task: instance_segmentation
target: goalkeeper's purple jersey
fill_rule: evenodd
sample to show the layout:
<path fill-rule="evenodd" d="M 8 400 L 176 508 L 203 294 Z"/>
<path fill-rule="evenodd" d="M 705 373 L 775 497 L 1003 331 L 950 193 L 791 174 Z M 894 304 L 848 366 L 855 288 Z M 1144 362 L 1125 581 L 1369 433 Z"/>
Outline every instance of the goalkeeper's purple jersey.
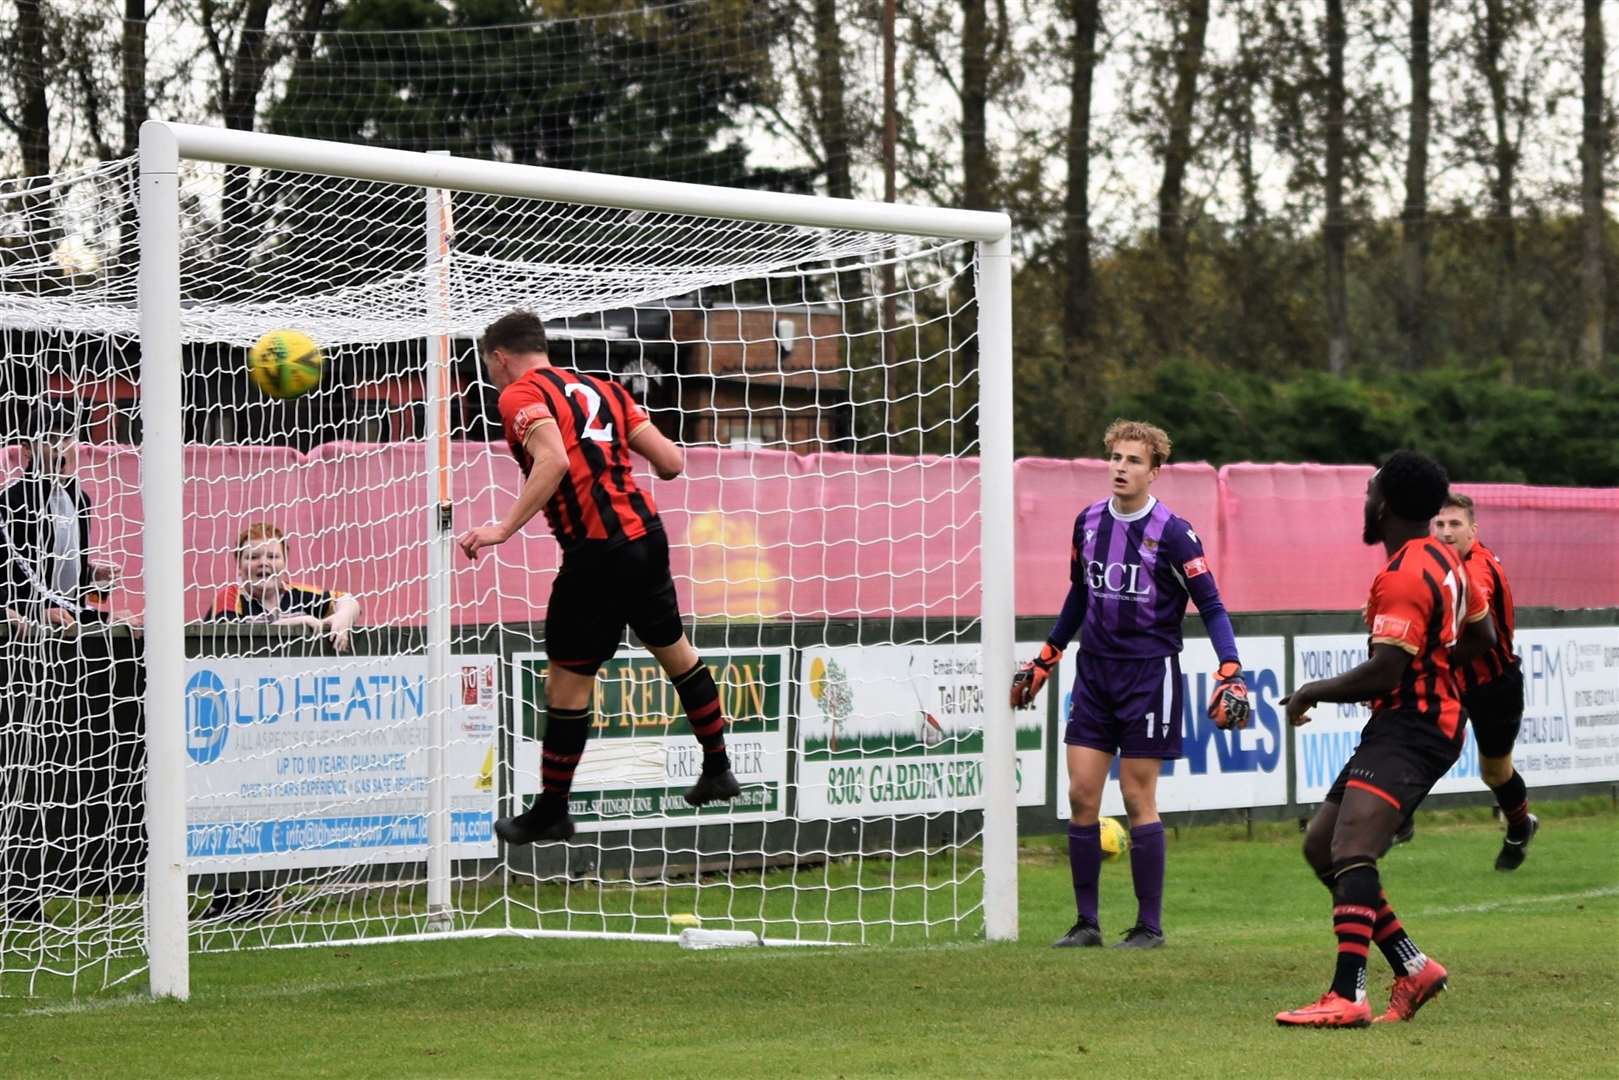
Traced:
<path fill-rule="evenodd" d="M 1071 560 L 1072 591 L 1081 598 L 1082 649 L 1089 654 L 1118 658 L 1151 659 L 1177 655 L 1182 651 L 1182 626 L 1189 598 L 1195 602 L 1211 630 L 1217 652 L 1225 653 L 1230 636 L 1229 626 L 1201 541 L 1190 524 L 1150 496 L 1147 505 L 1133 515 L 1121 516 L 1112 509 L 1110 497 L 1098 501 L 1082 511 L 1075 521 Z"/>

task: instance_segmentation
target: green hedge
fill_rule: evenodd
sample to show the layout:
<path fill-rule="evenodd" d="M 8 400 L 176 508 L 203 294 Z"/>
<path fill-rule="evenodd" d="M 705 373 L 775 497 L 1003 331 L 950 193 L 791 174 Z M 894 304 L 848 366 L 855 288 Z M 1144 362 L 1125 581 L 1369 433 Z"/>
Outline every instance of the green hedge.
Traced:
<path fill-rule="evenodd" d="M 1619 377 L 1579 372 L 1557 389 L 1513 385 L 1502 369 L 1465 371 L 1455 367 L 1348 377 L 1307 370 L 1287 377 L 1251 375 L 1197 360 L 1166 360 L 1144 376 L 1111 379 L 1104 412 L 1160 423 L 1173 435 L 1175 461 L 1205 460 L 1217 465 L 1239 461 L 1372 463 L 1395 447 L 1412 447 L 1430 453 L 1447 466 L 1454 480 L 1585 486 L 1619 486 Z"/>

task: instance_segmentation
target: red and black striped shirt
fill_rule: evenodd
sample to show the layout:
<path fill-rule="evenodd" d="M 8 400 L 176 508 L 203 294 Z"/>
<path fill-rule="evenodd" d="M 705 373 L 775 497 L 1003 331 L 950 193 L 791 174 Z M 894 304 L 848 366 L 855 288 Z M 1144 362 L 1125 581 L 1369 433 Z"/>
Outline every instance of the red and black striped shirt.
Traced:
<path fill-rule="evenodd" d="M 267 608 L 238 584 L 227 585 L 216 593 L 207 616 L 208 619 L 238 619 L 246 621 L 264 621 L 290 615 L 309 615 L 323 619 L 332 617 L 336 611 L 336 599 L 347 594 L 340 591 L 329 590 L 313 585 L 292 582 L 284 585 L 280 592 L 278 606 L 274 609 Z"/>
<path fill-rule="evenodd" d="M 1489 611 L 1468 585 L 1468 573 L 1450 546 L 1431 538 L 1413 539 L 1400 548 L 1374 580 L 1366 611 L 1371 646 L 1391 643 L 1413 656 L 1398 685 L 1370 702 L 1373 712 L 1394 711 L 1415 715 L 1436 725 L 1445 738 L 1455 740 L 1459 734 L 1462 712 L 1459 687 L 1448 654 L 1460 637 L 1463 623 L 1482 620 Z"/>
<path fill-rule="evenodd" d="M 593 543 L 608 548 L 642 537 L 661 525 L 651 494 L 641 490 L 633 479 L 629 439 L 651 421 L 625 388 L 615 381 L 548 366 L 530 371 L 501 391 L 499 403 L 508 445 L 526 477 L 534 462 L 524 445 L 535 424 L 555 421 L 568 455 L 568 471 L 544 510 L 548 524 L 565 552 Z"/>
<path fill-rule="evenodd" d="M 1498 558 L 1485 546 L 1475 541 L 1463 563 L 1469 572 L 1470 586 L 1487 607 L 1493 618 L 1498 641 L 1490 650 L 1461 669 L 1459 675 L 1464 690 L 1471 690 L 1498 677 L 1518 661 L 1513 648 L 1515 610 L 1511 590 Z"/>

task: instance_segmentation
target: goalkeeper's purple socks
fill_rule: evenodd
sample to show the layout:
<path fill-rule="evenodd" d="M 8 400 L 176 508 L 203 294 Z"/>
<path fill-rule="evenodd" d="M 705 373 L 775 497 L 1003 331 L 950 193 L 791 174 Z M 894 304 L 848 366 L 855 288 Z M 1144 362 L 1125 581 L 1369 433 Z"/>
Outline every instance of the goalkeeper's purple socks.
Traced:
<path fill-rule="evenodd" d="M 1130 862 L 1134 889 L 1138 903 L 1137 925 L 1162 934 L 1162 900 L 1164 887 L 1166 854 L 1165 832 L 1162 821 L 1132 828 L 1130 832 Z"/>
<path fill-rule="evenodd" d="M 696 665 L 672 679 L 692 730 L 704 750 L 703 773 L 720 773 L 728 771 L 731 766 L 726 749 L 725 734 L 726 719 L 723 714 L 717 686 L 710 670 L 705 662 L 699 660 Z"/>
<path fill-rule="evenodd" d="M 1080 920 L 1087 920 L 1093 925 L 1099 925 L 1098 912 L 1099 877 L 1102 858 L 1099 823 L 1082 826 L 1069 823 L 1068 842 L 1071 873 L 1077 912 Z"/>

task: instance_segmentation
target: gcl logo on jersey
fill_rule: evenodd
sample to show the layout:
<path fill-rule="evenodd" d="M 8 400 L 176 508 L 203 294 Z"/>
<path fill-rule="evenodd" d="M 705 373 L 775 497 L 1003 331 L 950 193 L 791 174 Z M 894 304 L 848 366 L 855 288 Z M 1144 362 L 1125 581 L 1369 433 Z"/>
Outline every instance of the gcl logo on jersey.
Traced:
<path fill-rule="evenodd" d="M 1107 563 L 1092 560 L 1087 563 L 1087 577 L 1089 586 L 1092 590 L 1122 593 L 1129 595 L 1150 595 L 1152 591 L 1150 576 L 1145 582 L 1140 579 L 1141 566 L 1137 564 Z"/>

